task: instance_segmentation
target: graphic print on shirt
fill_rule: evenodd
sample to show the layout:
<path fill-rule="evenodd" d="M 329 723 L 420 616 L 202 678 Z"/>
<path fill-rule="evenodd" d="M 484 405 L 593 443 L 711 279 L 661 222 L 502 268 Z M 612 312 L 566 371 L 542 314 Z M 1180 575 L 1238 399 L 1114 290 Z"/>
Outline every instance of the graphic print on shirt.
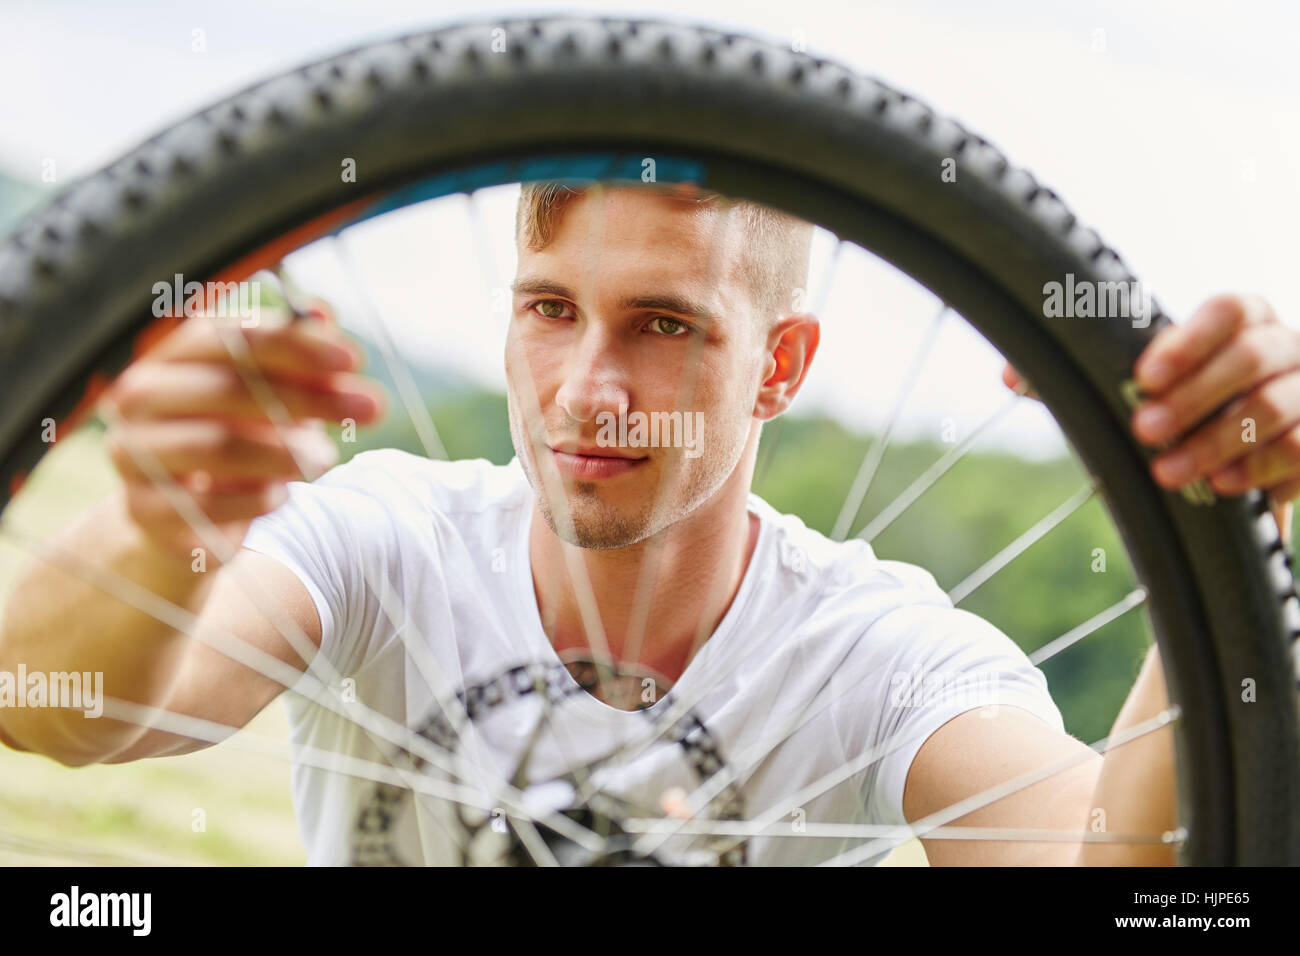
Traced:
<path fill-rule="evenodd" d="M 623 749 L 549 780 L 528 780 L 528 759 L 533 745 L 546 732 L 549 713 L 586 689 L 574 680 L 564 662 L 517 665 L 490 680 L 471 685 L 455 695 L 471 725 L 499 707 L 541 692 L 545 708 L 509 784 L 526 795 L 542 794 L 539 805 L 570 820 L 583 830 L 600 833 L 599 849 L 581 845 L 547 824 L 536 823 L 533 828 L 559 862 L 566 865 L 604 865 L 692 863 L 733 866 L 747 863 L 748 840 L 738 837 L 708 836 L 695 839 L 686 855 L 662 849 L 647 855 L 631 848 L 641 834 L 626 834 L 616 821 L 647 814 L 615 794 L 591 789 L 588 778 L 602 768 L 617 764 Z M 667 727 L 658 715 L 675 711 L 671 691 L 660 699 L 658 709 L 637 711 L 648 721 L 647 745 L 679 749 L 700 788 L 722 775 L 708 791 L 717 791 L 706 804 L 707 820 L 738 821 L 745 819 L 739 780 L 734 779 L 716 739 L 698 715 L 688 708 Z M 400 814 L 417 812 L 415 802 L 443 799 L 419 792 L 408 802 L 412 787 L 376 782 L 357 815 L 351 836 L 350 863 L 356 866 L 407 865 L 397 847 L 397 825 Z M 461 832 L 454 838 L 460 849 L 460 865 L 533 865 L 535 856 L 502 809 L 490 811 L 453 801 Z M 452 760 L 462 754 L 460 730 L 437 708 L 414 732 Z M 410 784 L 429 777 L 430 763 L 400 748 L 388 755 L 388 761 Z"/>

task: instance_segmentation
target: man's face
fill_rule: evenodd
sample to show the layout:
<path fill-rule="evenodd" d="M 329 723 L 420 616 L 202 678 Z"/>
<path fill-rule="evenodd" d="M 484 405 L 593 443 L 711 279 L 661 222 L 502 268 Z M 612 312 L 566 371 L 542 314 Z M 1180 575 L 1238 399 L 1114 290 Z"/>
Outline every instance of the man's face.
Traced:
<path fill-rule="evenodd" d="M 634 189 L 605 189 L 585 193 L 565 207 L 551 243 L 539 252 L 520 247 L 511 322 L 505 351 L 510 426 L 514 446 L 548 524 L 557 535 L 581 547 L 607 549 L 632 545 L 683 519 L 715 494 L 732 474 L 754 427 L 754 404 L 765 362 L 751 296 L 739 275 L 742 232 L 739 219 L 712 205 L 697 205 Z M 627 456 L 638 460 L 606 463 L 556 452 L 575 445 L 603 456 Z M 546 494 L 560 483 L 575 529 L 565 534 L 563 509 Z M 652 424 L 635 445 L 637 420 Z M 626 438 L 617 437 L 619 417 L 626 423 Z M 612 433 L 621 446 L 605 447 Z"/>

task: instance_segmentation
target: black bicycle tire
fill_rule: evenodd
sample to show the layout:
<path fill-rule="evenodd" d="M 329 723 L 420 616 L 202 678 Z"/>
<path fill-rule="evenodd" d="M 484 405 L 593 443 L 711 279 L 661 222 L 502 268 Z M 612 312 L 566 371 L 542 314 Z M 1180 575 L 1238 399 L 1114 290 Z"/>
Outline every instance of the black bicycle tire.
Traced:
<path fill-rule="evenodd" d="M 358 188 L 339 177 L 339 160 L 352 157 L 367 191 L 407 184 L 418 174 L 506 157 L 602 147 L 706 157 L 710 186 L 789 209 L 876 250 L 941 294 L 1029 376 L 1094 474 L 1152 599 L 1152 614 L 1173 698 L 1187 702 L 1175 733 L 1179 764 L 1196 768 L 1179 780 L 1180 809 L 1193 834 L 1179 858 L 1195 865 L 1300 863 L 1300 720 L 1295 657 L 1300 615 L 1288 556 L 1259 493 L 1202 506 L 1153 486 L 1146 468 L 1151 454 L 1129 434 L 1125 384 L 1135 357 L 1167 318 L 1158 310 L 1146 330 L 1115 322 L 1046 319 L 1041 312 L 1043 283 L 1071 271 L 1082 281 L 1132 281 L 1124 261 L 1027 172 L 1011 166 L 993 145 L 908 96 L 830 62 L 766 42 L 702 27 L 642 21 L 553 17 L 465 23 L 358 48 L 252 86 L 158 135 L 25 219 L 0 247 L 0 491 L 33 466 L 44 450 L 38 422 L 67 415 L 94 373 L 113 373 L 128 359 L 131 339 L 147 321 L 153 281 L 173 273 L 206 276 L 309 218 L 357 198 Z M 941 183 L 939 172 L 947 158 L 956 161 L 957 182 Z M 1237 704 L 1246 678 L 1255 681 L 1255 702 Z"/>

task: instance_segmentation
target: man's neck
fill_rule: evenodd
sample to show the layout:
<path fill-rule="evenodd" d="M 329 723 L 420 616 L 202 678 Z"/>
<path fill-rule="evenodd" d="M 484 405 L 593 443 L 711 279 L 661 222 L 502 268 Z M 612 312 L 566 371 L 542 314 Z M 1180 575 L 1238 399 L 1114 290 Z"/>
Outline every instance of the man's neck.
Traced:
<path fill-rule="evenodd" d="M 747 511 L 747 490 L 724 494 L 665 531 L 628 548 L 604 550 L 578 548 L 558 538 L 542 517 L 536 500 L 529 542 L 533 581 L 544 629 L 558 653 L 584 647 L 597 659 L 602 654 L 598 638 L 588 638 L 570 561 L 587 571 L 597 612 L 613 662 L 644 665 L 675 682 L 727 613 L 738 592 L 758 541 L 761 520 Z M 579 570 L 576 584 L 584 583 Z"/>

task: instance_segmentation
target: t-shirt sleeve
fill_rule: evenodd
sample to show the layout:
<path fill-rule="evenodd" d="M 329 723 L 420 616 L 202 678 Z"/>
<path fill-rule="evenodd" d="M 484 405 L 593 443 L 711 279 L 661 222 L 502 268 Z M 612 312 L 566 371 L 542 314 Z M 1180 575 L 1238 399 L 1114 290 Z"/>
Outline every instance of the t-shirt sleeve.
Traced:
<path fill-rule="evenodd" d="M 881 676 L 881 699 L 869 745 L 881 754 L 867 780 L 865 797 L 870 822 L 904 826 L 903 797 L 907 774 L 916 755 L 928 737 L 958 714 L 988 705 L 1017 707 L 1032 713 L 1053 729 L 1065 733 L 1063 719 L 1049 692 L 1044 675 L 1009 637 L 983 619 L 965 610 L 934 604 L 900 608 L 880 622 L 900 649 Z"/>
<path fill-rule="evenodd" d="M 298 577 L 314 602 L 321 624 L 320 654 L 342 676 L 354 672 L 364 652 L 364 635 L 374 616 L 374 602 L 369 600 L 366 566 L 382 568 L 391 520 L 366 484 L 373 481 L 366 452 L 335 468 L 312 483 L 290 482 L 288 501 L 274 511 L 253 521 L 242 546 L 278 560 Z"/>

